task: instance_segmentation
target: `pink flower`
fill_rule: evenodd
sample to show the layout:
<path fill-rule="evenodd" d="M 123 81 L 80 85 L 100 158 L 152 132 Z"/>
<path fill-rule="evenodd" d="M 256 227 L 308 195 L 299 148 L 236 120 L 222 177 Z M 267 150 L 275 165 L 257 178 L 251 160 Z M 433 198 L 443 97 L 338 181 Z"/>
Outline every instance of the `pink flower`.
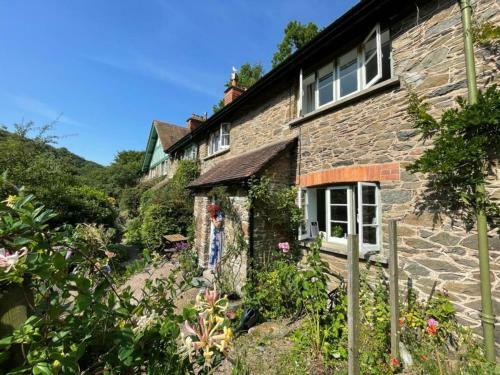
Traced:
<path fill-rule="evenodd" d="M 106 250 L 105 253 L 106 256 L 110 259 L 116 256 L 117 255 L 113 252 Z"/>
<path fill-rule="evenodd" d="M 431 318 L 427 321 L 427 326 L 426 330 L 429 334 L 433 335 L 437 333 L 438 326 L 438 322 L 435 319 Z"/>
<path fill-rule="evenodd" d="M 14 269 L 16 265 L 20 260 L 20 258 L 26 255 L 28 251 L 26 247 L 24 247 L 19 250 L 12 254 L 5 249 L 0 249 L 0 268 L 4 268 L 5 272 L 9 272 L 13 267 Z"/>
<path fill-rule="evenodd" d="M 282 242 L 278 244 L 278 248 L 284 253 L 288 253 L 290 248 L 289 243 L 287 242 Z"/>

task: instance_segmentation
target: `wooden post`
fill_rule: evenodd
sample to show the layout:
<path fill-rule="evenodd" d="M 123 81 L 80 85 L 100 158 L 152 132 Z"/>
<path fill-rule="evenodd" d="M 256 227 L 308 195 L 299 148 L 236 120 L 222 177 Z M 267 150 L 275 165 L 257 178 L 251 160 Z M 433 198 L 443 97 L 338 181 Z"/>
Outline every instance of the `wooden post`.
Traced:
<path fill-rule="evenodd" d="M 398 280 L 397 230 L 396 220 L 389 220 L 389 274 L 390 314 L 391 336 L 391 356 L 399 360 L 400 359 L 399 346 L 400 331 L 399 322 L 399 303 Z"/>
<path fill-rule="evenodd" d="M 349 234 L 348 237 L 347 261 L 348 271 L 348 375 L 360 375 L 359 356 L 359 329 L 360 331 L 359 298 L 360 283 L 359 274 L 359 251 L 358 236 Z"/>

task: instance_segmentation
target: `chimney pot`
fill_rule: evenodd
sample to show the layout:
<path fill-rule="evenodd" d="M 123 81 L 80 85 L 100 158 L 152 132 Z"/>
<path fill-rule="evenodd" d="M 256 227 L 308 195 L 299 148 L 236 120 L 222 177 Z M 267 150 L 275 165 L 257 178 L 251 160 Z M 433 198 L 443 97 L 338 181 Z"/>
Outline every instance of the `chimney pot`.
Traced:
<path fill-rule="evenodd" d="M 193 131 L 201 125 L 206 119 L 205 117 L 196 114 L 192 114 L 187 120 L 187 125 L 188 129 L 192 132 Z"/>

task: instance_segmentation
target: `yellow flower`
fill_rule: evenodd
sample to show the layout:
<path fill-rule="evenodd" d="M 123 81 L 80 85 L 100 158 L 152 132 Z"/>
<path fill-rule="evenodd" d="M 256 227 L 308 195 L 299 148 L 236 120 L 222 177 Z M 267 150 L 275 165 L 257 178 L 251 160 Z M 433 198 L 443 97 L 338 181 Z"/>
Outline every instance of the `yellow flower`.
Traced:
<path fill-rule="evenodd" d="M 8 207 L 13 207 L 16 202 L 18 198 L 18 197 L 14 195 L 10 195 L 3 201 L 1 202 L 5 203 Z"/>

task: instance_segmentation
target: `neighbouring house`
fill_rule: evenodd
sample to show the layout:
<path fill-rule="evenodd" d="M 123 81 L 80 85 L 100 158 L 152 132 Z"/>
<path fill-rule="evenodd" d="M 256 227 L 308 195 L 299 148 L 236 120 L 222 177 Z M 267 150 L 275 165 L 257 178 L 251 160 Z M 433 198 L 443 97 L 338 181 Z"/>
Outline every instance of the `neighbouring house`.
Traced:
<path fill-rule="evenodd" d="M 169 155 L 164 151 L 184 136 L 189 133 L 189 129 L 185 127 L 164 122 L 157 120 L 152 121 L 142 167 L 142 171 L 144 174 L 144 179 L 150 179 L 167 175 L 170 173 Z"/>
<path fill-rule="evenodd" d="M 245 91 L 239 89 L 235 80 L 226 92 L 226 106 L 165 151 L 170 154 L 180 153 L 188 147 L 196 146 L 201 168 L 201 176 L 191 184 L 195 197 L 195 244 L 201 266 L 207 267 L 213 225 L 206 208 L 211 203 L 209 192 L 214 186 L 226 186 L 239 218 L 226 226 L 240 225 L 248 246 L 248 252 L 241 255 L 239 270 L 241 278 L 245 277 L 248 260 L 262 250 L 267 228 L 257 214 L 248 209 L 248 179 L 266 174 L 277 184 L 299 186 L 298 204 L 303 208 L 305 223 L 298 236 L 306 244 L 316 232 L 324 234 L 323 256 L 335 270 L 346 270 L 346 235 L 357 232 L 360 239 L 360 256 L 364 262 L 387 263 L 388 219 L 398 219 L 398 243 L 402 283 L 411 279 L 413 288 L 427 295 L 434 287 L 447 290 L 458 311 L 461 321 L 476 328 L 480 326 L 480 291 L 476 235 L 446 217 L 422 208 L 421 195 L 427 183 L 426 176 L 409 174 L 404 167 L 423 153 L 428 144 L 422 143 L 406 112 L 410 90 L 427 98 L 432 113 L 438 114 L 455 103 L 454 97 L 467 95 L 461 19 L 458 3 L 453 0 L 427 1 L 363 0 L 323 30 L 311 41 Z M 485 48 L 476 47 L 475 52 L 479 87 L 498 81 L 499 55 Z M 490 246 L 493 293 L 496 311 L 500 313 L 500 242 L 496 228 L 491 228 Z M 479 21 L 500 22 L 500 4 L 494 0 L 474 1 L 474 16 Z M 489 187 L 497 198 L 500 194 L 498 169 L 491 177 Z M 496 338 L 500 340 L 500 328 L 496 329 Z M 226 241 L 232 240 L 229 229 Z"/>

